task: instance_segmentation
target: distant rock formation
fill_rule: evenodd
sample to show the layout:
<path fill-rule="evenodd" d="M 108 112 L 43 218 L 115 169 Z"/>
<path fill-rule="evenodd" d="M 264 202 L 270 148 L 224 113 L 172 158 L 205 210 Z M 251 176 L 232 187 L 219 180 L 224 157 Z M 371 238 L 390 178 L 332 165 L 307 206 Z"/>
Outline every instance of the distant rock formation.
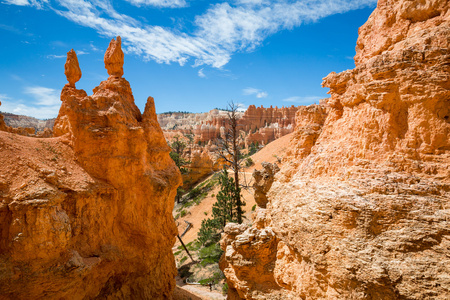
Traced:
<path fill-rule="evenodd" d="M 7 299 L 72 299 L 171 299 L 175 283 L 176 270 L 172 250 L 177 232 L 172 213 L 177 187 L 182 183 L 180 173 L 169 155 L 169 149 L 157 120 L 153 98 L 149 97 L 143 115 L 136 106 L 129 83 L 119 76 L 116 69 L 108 79 L 95 88 L 92 97 L 70 84 L 65 85 L 61 94 L 62 105 L 54 127 L 55 139 L 36 139 L 0 132 L 0 200 L 0 295 Z M 118 44 L 113 42 L 107 53 L 120 53 L 120 38 Z"/>
<path fill-rule="evenodd" d="M 15 128 L 19 131 L 25 130 L 27 128 L 32 128 L 35 130 L 27 129 L 27 132 L 32 132 L 30 133 L 22 134 L 27 136 L 44 137 L 52 137 L 52 130 L 55 120 L 55 118 L 44 120 L 22 115 L 18 115 L 10 113 L 2 112 L 0 115 L 3 115 L 4 122 L 6 126 L 11 127 L 11 133 Z M 8 131 L 7 129 L 2 131 Z M 19 132 L 13 132 L 19 134 Z"/>
<path fill-rule="evenodd" d="M 274 140 L 292 132 L 295 126 L 295 114 L 298 108 L 293 106 L 289 107 L 275 108 L 271 107 L 267 108 L 250 105 L 244 113 L 238 111 L 239 123 L 239 127 L 245 135 L 245 142 L 247 145 L 253 143 L 266 144 Z M 222 110 L 214 109 L 207 113 L 194 114 L 192 113 L 167 113 L 158 115 L 158 120 L 165 132 L 169 132 L 174 131 L 183 134 L 194 134 L 194 139 L 195 143 L 207 143 L 215 140 L 221 136 L 228 125 L 227 118 L 227 112 Z"/>
<path fill-rule="evenodd" d="M 401 1 L 381 0 L 365 25 L 360 28 L 354 69 L 337 74 L 333 72 L 324 79 L 323 85 L 330 88 L 331 98 L 322 107 L 310 106 L 297 112 L 304 117 L 302 124 L 297 123 L 291 154 L 286 160 L 267 194 L 267 209 L 258 208 L 254 225 L 250 229 L 227 225 L 221 244 L 225 252 L 220 265 L 229 281 L 229 299 L 450 299 L 450 294 L 450 167 L 450 37 L 450 2 L 445 0 Z"/>

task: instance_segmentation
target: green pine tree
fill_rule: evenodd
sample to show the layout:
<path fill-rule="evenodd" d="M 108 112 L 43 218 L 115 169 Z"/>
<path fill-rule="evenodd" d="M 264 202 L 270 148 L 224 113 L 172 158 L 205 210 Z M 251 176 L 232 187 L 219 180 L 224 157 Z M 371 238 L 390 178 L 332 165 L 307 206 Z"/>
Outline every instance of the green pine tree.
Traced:
<path fill-rule="evenodd" d="M 212 219 L 203 220 L 198 235 L 198 240 L 204 245 L 211 243 L 216 243 L 220 240 L 220 235 L 227 222 L 238 222 L 238 207 L 236 201 L 238 193 L 240 198 L 240 188 L 236 189 L 235 183 L 233 178 L 229 177 L 228 171 L 224 168 L 219 178 L 219 183 L 221 188 L 216 197 L 217 200 L 212 209 Z M 241 200 L 242 205 L 246 205 Z"/>

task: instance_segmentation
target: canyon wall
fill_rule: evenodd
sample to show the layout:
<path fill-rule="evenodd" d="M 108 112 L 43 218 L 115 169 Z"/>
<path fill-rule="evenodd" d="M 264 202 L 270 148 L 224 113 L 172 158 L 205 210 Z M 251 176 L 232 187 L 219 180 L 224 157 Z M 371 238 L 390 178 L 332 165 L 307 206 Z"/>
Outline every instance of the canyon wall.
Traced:
<path fill-rule="evenodd" d="M 253 143 L 266 144 L 274 140 L 292 132 L 295 126 L 295 114 L 299 107 L 272 107 L 267 108 L 250 105 L 245 112 L 237 112 L 239 128 L 243 132 L 247 144 Z M 227 116 L 227 112 L 222 110 L 214 109 L 209 112 L 197 114 L 189 113 L 167 113 L 158 115 L 158 120 L 167 136 L 172 136 L 175 134 L 194 134 L 194 143 L 207 143 L 215 140 L 221 136 L 228 125 Z"/>
<path fill-rule="evenodd" d="M 42 120 L 27 116 L 19 115 L 14 115 L 16 114 L 2 112 L 1 114 L 3 115 L 5 124 L 10 127 L 15 128 L 34 128 L 36 133 L 42 132 L 47 129 L 51 130 L 53 127 L 55 119 Z"/>
<path fill-rule="evenodd" d="M 305 122 L 297 125 L 290 154 L 267 194 L 267 208 L 258 208 L 253 228 L 228 224 L 221 243 L 225 253 L 220 264 L 228 280 L 230 299 L 450 299 L 450 293 L 450 16 L 450 2 L 445 0 L 401 1 L 380 0 L 366 24 L 360 28 L 355 57 L 356 69 L 331 74 L 324 78 L 323 85 L 330 88 L 331 97 L 323 107 L 309 107 L 296 112 Z"/>
<path fill-rule="evenodd" d="M 62 105 L 54 127 L 54 138 L 38 139 L 0 131 L 0 287 L 0 299 L 171 299 L 175 283 L 176 270 L 172 251 L 177 231 L 172 215 L 176 189 L 181 183 L 180 173 L 169 156 L 169 149 L 157 120 L 153 99 L 149 96 L 143 115 L 136 106 L 129 83 L 123 77 L 123 55 L 119 38 L 112 41 L 105 55 L 105 65 L 110 76 L 97 87 L 91 97 L 85 91 L 76 89 L 75 84 L 81 76 L 75 52 L 69 51 L 65 68 L 68 81 L 61 93 Z"/>

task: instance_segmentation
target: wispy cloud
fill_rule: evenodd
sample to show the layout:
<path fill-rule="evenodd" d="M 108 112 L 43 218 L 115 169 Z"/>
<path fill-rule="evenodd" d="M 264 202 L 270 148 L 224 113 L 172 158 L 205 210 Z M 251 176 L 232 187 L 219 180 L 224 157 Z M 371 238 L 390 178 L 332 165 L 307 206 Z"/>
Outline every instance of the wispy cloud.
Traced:
<path fill-rule="evenodd" d="M 248 106 L 242 103 L 238 103 L 236 104 L 237 106 L 237 111 L 244 112 L 247 110 Z"/>
<path fill-rule="evenodd" d="M 290 102 L 302 104 L 309 104 L 316 103 L 321 99 L 324 97 L 314 96 L 306 96 L 302 97 L 298 96 L 294 96 L 281 100 L 285 102 Z"/>
<path fill-rule="evenodd" d="M 65 58 L 68 56 L 65 54 L 60 55 L 50 54 L 52 55 L 47 55 L 47 58 L 52 59 L 58 59 Z M 79 50 L 74 51 L 76 52 L 77 56 L 84 55 L 86 55 L 90 53 L 85 51 Z"/>
<path fill-rule="evenodd" d="M 98 52 L 102 51 L 102 50 L 98 48 L 94 45 L 92 41 L 90 43 L 90 47 L 92 51 Z"/>
<path fill-rule="evenodd" d="M 203 70 L 205 69 L 201 68 L 198 72 L 198 76 L 202 78 L 206 78 L 206 75 L 205 75 Z"/>
<path fill-rule="evenodd" d="M 183 7 L 187 6 L 187 4 L 185 0 L 125 0 L 128 2 L 134 5 L 139 6 L 146 6 L 165 7 L 172 8 Z"/>
<path fill-rule="evenodd" d="M 23 6 L 33 6 L 39 9 L 41 9 L 43 5 L 43 3 L 48 3 L 48 0 L 3 0 L 2 3 L 5 4 Z"/>
<path fill-rule="evenodd" d="M 259 89 L 254 88 L 250 87 L 243 89 L 243 94 L 246 95 L 256 95 L 257 98 L 264 98 L 268 96 L 268 93 Z"/>
<path fill-rule="evenodd" d="M 146 60 L 154 60 L 159 63 L 167 63 L 176 62 L 182 65 L 193 59 L 193 66 L 210 65 L 216 68 L 221 68 L 228 63 L 234 53 L 252 51 L 257 47 L 269 36 L 281 30 L 290 29 L 297 27 L 304 23 L 314 22 L 328 16 L 353 10 L 376 4 L 377 0 L 275 0 L 271 1 L 257 0 L 235 0 L 211 5 L 203 14 L 197 15 L 193 21 L 194 27 L 190 34 L 182 32 L 175 28 L 167 28 L 141 21 L 116 11 L 109 0 L 98 0 L 90 2 L 86 0 L 56 0 L 50 3 L 45 0 L 7 0 L 10 4 L 29 5 L 37 7 L 48 5 L 58 14 L 80 25 L 92 28 L 102 35 L 108 37 L 122 36 L 125 51 L 141 56 Z M 133 5 L 150 5 L 163 7 L 178 7 L 186 5 L 186 0 L 127 0 Z"/>
<path fill-rule="evenodd" d="M 0 24 L 0 29 L 4 30 L 20 35 L 28 36 L 29 37 L 33 36 L 33 34 L 28 32 L 25 31 L 27 30 L 22 30 L 10 25 L 2 24 Z"/>
<path fill-rule="evenodd" d="M 29 95 L 33 97 L 37 102 L 36 103 L 37 105 L 46 106 L 59 105 L 60 103 L 58 92 L 54 89 L 38 86 L 31 86 L 24 89 L 24 93 Z"/>
<path fill-rule="evenodd" d="M 20 99 L 13 99 L 6 95 L 0 93 L 0 100 L 2 103 L 0 107 L 0 111 L 3 111 L 15 114 L 21 115 L 25 115 L 34 117 L 42 119 L 52 118 L 56 117 L 60 108 L 60 103 L 59 98 L 57 95 L 56 90 L 43 87 L 35 86 L 25 88 L 24 93 L 32 96 L 35 100 L 35 102 L 31 104 L 24 101 Z"/>
<path fill-rule="evenodd" d="M 47 55 L 47 58 L 52 59 L 57 59 L 64 58 L 67 56 L 65 55 L 58 55 L 50 54 L 52 55 Z"/>

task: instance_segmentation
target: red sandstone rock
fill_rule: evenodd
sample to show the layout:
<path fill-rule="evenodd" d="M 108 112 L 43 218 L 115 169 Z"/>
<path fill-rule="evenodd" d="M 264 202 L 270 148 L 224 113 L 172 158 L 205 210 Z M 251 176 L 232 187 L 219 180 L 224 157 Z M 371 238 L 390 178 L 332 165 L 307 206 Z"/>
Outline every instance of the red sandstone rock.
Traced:
<path fill-rule="evenodd" d="M 124 55 L 121 46 L 121 37 L 118 35 L 116 40 L 112 39 L 106 52 L 104 58 L 105 63 L 105 67 L 109 75 L 112 76 L 121 77 L 123 74 Z"/>
<path fill-rule="evenodd" d="M 157 121 L 153 100 L 150 96 L 142 116 L 135 104 L 129 84 L 125 79 L 113 75 L 94 89 L 92 97 L 70 85 L 64 86 L 61 95 L 62 105 L 54 127 L 55 138 L 36 139 L 0 132 L 0 274 L 0 296 L 9 299 L 71 299 L 75 298 L 84 299 L 171 299 L 175 281 L 176 269 L 171 249 L 174 244 L 177 231 L 172 215 L 176 189 L 181 183 L 180 173 L 169 156 L 169 149 Z"/>
<path fill-rule="evenodd" d="M 79 65 L 77 57 L 75 52 L 72 48 L 67 54 L 67 59 L 65 65 L 65 74 L 70 86 L 75 88 L 75 83 L 79 81 L 82 75 Z"/>
<path fill-rule="evenodd" d="M 275 233 L 276 245 L 257 239 L 249 240 L 245 248 L 252 249 L 258 247 L 268 253 L 276 252 L 276 258 L 263 264 L 274 265 L 272 275 L 278 286 L 270 290 L 254 283 L 261 270 L 257 268 L 258 260 L 248 259 L 244 249 L 237 242 L 243 239 L 243 233 L 233 236 L 226 232 L 223 242 L 228 253 L 236 253 L 224 257 L 221 265 L 233 294 L 248 299 L 450 299 L 450 258 L 450 212 L 450 123 L 449 119 L 450 97 L 449 47 L 450 23 L 449 1 L 434 0 L 414 1 L 394 1 L 380 0 L 376 9 L 360 32 L 355 60 L 357 68 L 337 74 L 333 72 L 325 78 L 323 85 L 330 88 L 331 97 L 327 102 L 327 118 L 317 107 L 304 108 L 299 114 L 305 116 L 303 124 L 297 124 L 293 151 L 277 175 L 267 196 L 266 218 L 260 216 L 252 231 L 254 237 L 269 228 Z"/>

